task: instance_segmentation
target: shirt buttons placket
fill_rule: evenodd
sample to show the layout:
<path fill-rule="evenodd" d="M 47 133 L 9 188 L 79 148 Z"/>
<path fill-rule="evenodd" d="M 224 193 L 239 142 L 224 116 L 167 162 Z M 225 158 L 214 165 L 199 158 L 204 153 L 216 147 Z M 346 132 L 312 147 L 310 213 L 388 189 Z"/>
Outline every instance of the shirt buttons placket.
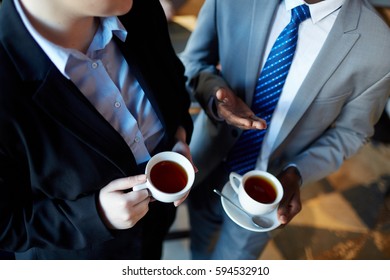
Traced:
<path fill-rule="evenodd" d="M 95 69 L 98 67 L 98 63 L 96 62 L 92 62 L 91 66 L 94 70 Z"/>
<path fill-rule="evenodd" d="M 121 103 L 118 101 L 117 100 L 114 104 L 115 108 L 120 108 L 121 107 Z"/>

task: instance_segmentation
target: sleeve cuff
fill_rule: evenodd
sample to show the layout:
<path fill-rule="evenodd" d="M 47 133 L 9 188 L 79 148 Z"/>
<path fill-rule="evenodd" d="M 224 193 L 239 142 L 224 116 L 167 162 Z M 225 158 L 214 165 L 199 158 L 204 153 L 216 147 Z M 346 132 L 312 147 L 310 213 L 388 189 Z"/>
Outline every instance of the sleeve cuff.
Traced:
<path fill-rule="evenodd" d="M 297 165 L 293 163 L 291 163 L 287 165 L 283 168 L 283 171 L 287 170 L 290 167 L 295 167 L 291 170 L 300 178 L 299 185 L 302 186 L 303 182 L 301 173 Z"/>
<path fill-rule="evenodd" d="M 213 119 L 219 122 L 223 122 L 224 120 L 223 118 L 219 117 L 216 105 L 216 102 L 214 97 L 210 97 L 209 101 L 208 102 L 208 110 L 210 114 Z"/>

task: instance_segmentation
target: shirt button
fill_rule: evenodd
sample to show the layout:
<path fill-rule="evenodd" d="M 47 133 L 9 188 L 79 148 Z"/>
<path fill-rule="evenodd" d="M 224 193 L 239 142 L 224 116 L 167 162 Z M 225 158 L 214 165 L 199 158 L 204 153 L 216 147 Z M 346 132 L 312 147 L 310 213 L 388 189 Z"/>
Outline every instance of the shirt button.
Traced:
<path fill-rule="evenodd" d="M 121 107 L 121 103 L 118 101 L 114 103 L 115 108 L 117 108 Z"/>
<path fill-rule="evenodd" d="M 134 142 L 137 143 L 141 140 L 140 139 L 139 137 L 135 137 Z"/>
<path fill-rule="evenodd" d="M 96 69 L 98 67 L 98 63 L 97 62 L 93 62 L 91 65 L 93 69 Z"/>

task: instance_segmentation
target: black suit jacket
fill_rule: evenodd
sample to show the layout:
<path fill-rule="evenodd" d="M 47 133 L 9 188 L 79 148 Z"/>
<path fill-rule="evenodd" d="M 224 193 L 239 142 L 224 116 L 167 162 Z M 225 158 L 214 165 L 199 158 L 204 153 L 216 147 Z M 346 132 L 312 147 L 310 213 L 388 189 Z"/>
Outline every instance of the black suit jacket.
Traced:
<path fill-rule="evenodd" d="M 151 239 L 161 241 L 174 216 L 173 205 L 153 203 L 147 217 L 131 229 L 122 231 L 110 231 L 103 225 L 96 208 L 96 198 L 100 189 L 114 179 L 145 172 L 136 164 L 133 154 L 122 138 L 88 101 L 72 82 L 64 78 L 27 31 L 16 11 L 12 0 L 5 0 L 0 9 L 0 249 L 18 252 L 21 258 L 94 258 L 142 258 L 142 245 L 149 231 L 147 219 L 154 219 L 155 214 L 161 223 L 156 230 L 156 235 Z M 190 101 L 185 89 L 184 70 L 171 45 L 164 14 L 157 0 L 134 0 L 133 9 L 120 19 L 128 31 L 127 42 L 117 42 L 133 72 L 158 115 L 165 129 L 164 138 L 153 153 L 171 149 L 174 144 L 174 134 L 180 125 L 185 128 L 189 137 L 192 132 L 192 122 L 188 110 Z"/>

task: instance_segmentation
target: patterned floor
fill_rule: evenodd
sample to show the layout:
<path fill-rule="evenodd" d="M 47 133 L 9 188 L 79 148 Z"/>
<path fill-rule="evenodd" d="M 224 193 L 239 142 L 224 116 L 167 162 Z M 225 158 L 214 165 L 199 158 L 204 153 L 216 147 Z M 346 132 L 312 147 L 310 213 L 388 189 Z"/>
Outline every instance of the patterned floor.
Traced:
<path fill-rule="evenodd" d="M 302 190 L 303 204 L 303 210 L 286 228 L 275 231 L 273 239 L 259 259 L 299 259 L 364 260 L 371 260 L 390 259 L 390 146 L 382 144 L 370 144 L 362 149 L 356 156 L 345 162 L 341 169 L 320 182 L 306 187 Z"/>

